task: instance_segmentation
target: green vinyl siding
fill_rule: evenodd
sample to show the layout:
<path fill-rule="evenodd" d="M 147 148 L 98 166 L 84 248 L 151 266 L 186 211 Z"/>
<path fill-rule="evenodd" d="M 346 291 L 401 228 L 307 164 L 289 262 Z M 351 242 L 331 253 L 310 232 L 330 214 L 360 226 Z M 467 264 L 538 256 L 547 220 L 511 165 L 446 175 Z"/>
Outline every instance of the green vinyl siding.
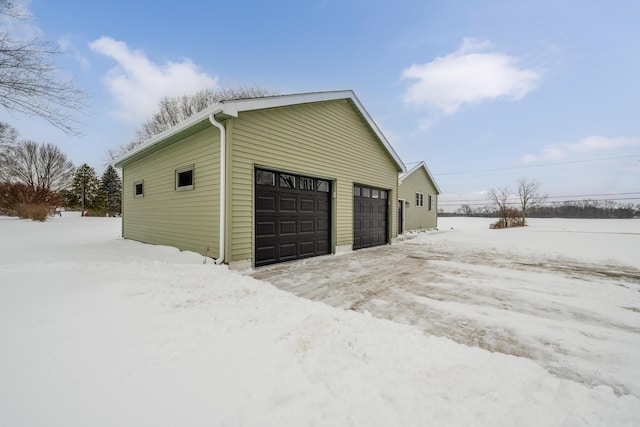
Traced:
<path fill-rule="evenodd" d="M 429 178 L 424 168 L 419 168 L 414 172 L 403 180 L 399 189 L 400 198 L 408 202 L 405 209 L 405 231 L 424 229 L 428 229 L 437 227 L 437 192 L 435 187 Z M 416 192 L 424 193 L 424 197 L 423 202 L 424 206 L 416 206 Z M 430 194 L 434 203 L 430 212 L 428 199 Z"/>
<path fill-rule="evenodd" d="M 175 246 L 180 249 L 193 251 L 217 258 L 219 249 L 219 182 L 220 170 L 219 165 L 220 142 L 219 131 L 211 126 L 197 133 L 163 148 L 148 155 L 126 163 L 123 168 L 123 237 L 147 243 Z M 176 192 L 176 171 L 188 166 L 193 166 L 194 176 L 193 188 Z M 144 192 L 142 197 L 134 197 L 134 183 L 143 181 Z"/>
<path fill-rule="evenodd" d="M 398 194 L 397 181 L 398 168 L 383 145 L 376 137 L 349 100 L 335 100 L 240 113 L 238 117 L 227 121 L 228 145 L 228 162 L 229 192 L 227 229 L 231 236 L 227 261 L 253 259 L 253 229 L 254 225 L 253 188 L 254 167 L 260 167 L 328 179 L 334 181 L 333 218 L 333 237 L 335 245 L 350 245 L 353 241 L 353 184 L 357 183 L 390 190 L 390 206 L 396 206 Z M 391 216 L 389 223 L 390 237 L 395 237 L 397 229 L 397 209 L 389 209 Z"/>

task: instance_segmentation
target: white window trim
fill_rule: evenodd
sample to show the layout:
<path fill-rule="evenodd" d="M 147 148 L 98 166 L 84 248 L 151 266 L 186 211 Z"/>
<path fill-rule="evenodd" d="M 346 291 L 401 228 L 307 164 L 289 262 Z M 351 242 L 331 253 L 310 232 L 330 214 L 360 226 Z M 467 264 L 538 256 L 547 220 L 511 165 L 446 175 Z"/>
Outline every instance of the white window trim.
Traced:
<path fill-rule="evenodd" d="M 434 199 L 433 195 L 429 194 L 428 197 L 428 209 L 429 211 L 433 211 L 434 209 Z"/>
<path fill-rule="evenodd" d="M 416 192 L 416 206 L 419 207 L 424 207 L 424 193 L 418 192 Z"/>
<path fill-rule="evenodd" d="M 182 191 L 193 190 L 195 178 L 194 165 L 190 165 L 175 170 L 175 190 L 178 191 Z M 178 186 L 179 178 L 178 180 L 178 175 L 181 173 L 187 172 L 189 171 L 193 172 L 192 173 L 192 178 L 191 185 L 183 186 Z"/>
<path fill-rule="evenodd" d="M 134 198 L 140 198 L 144 197 L 144 180 L 137 180 L 139 181 L 134 181 L 134 188 L 133 186 L 134 194 Z M 141 194 L 137 194 L 136 190 L 138 185 L 142 185 L 142 192 Z"/>

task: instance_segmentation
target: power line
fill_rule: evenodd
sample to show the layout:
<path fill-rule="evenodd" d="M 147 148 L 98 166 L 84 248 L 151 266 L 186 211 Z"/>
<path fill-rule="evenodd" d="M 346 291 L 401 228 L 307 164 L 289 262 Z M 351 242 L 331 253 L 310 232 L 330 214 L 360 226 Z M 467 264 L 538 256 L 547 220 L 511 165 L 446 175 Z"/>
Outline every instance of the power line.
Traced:
<path fill-rule="evenodd" d="M 557 167 L 553 167 L 548 165 L 543 165 L 549 168 L 526 171 L 525 172 L 513 170 L 509 171 L 495 172 L 490 173 L 486 172 L 481 174 L 479 173 L 475 176 L 480 176 L 485 178 L 490 177 L 509 176 L 520 175 L 523 173 L 534 176 L 538 176 L 543 173 L 545 177 L 550 174 L 562 173 L 566 174 L 568 171 L 585 170 L 594 171 L 598 169 L 603 169 L 626 164 L 619 161 L 617 162 L 598 164 Z M 468 180 L 473 174 L 469 173 L 465 175 L 456 175 L 442 176 L 438 178 L 438 182 L 449 182 L 453 180 Z"/>
<path fill-rule="evenodd" d="M 448 207 L 459 206 L 463 204 L 470 206 L 486 206 L 494 204 L 491 200 L 473 200 L 477 203 L 449 203 L 449 201 L 445 201 L 438 203 L 438 207 Z M 631 200 L 640 200 L 640 196 L 638 197 L 612 198 L 604 199 L 592 199 L 588 200 L 589 201 L 616 201 Z M 574 202 L 587 201 L 587 200 L 579 200 L 571 200 L 549 201 L 544 201 L 539 204 L 544 204 Z M 520 201 L 512 201 L 505 203 L 508 205 L 520 205 Z"/>
<path fill-rule="evenodd" d="M 640 156 L 640 154 L 634 154 L 630 155 L 620 156 L 592 159 L 560 162 L 555 162 L 532 165 L 524 166 L 520 166 L 497 168 L 477 170 L 460 171 L 452 172 L 441 172 L 432 174 L 435 176 L 455 175 L 476 173 L 480 173 L 515 170 L 536 168 L 552 166 L 583 163 L 604 161 L 607 160 L 613 160 L 636 157 Z"/>
<path fill-rule="evenodd" d="M 548 195 L 546 199 L 570 198 L 591 197 L 600 197 L 613 196 L 626 195 L 624 196 L 633 195 L 640 195 L 640 192 L 627 192 L 625 193 L 605 193 L 597 194 L 575 195 L 549 196 Z M 441 202 L 475 202 L 484 200 L 491 201 L 488 199 L 448 199 Z"/>
<path fill-rule="evenodd" d="M 640 195 L 640 192 L 629 192 L 625 193 L 605 193 L 601 194 L 581 195 L 577 195 L 555 196 L 550 196 L 546 198 L 562 198 L 589 197 L 598 197 L 607 196 L 628 195 Z"/>

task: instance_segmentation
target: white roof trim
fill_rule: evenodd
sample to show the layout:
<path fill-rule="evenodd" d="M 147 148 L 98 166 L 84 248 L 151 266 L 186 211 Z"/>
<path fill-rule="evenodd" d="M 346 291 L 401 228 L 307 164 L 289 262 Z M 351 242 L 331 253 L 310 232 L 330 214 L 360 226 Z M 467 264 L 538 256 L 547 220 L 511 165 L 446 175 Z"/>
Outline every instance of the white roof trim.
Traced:
<path fill-rule="evenodd" d="M 209 114 L 217 114 L 221 113 L 235 117 L 241 112 L 273 108 L 341 99 L 350 99 L 355 106 L 401 170 L 406 172 L 406 167 L 396 152 L 361 103 L 352 90 L 341 91 L 319 92 L 276 96 L 268 97 L 221 101 L 194 115 L 173 127 L 155 136 L 118 159 L 114 164 L 120 164 L 133 156 L 194 125 L 208 119 Z"/>
<path fill-rule="evenodd" d="M 399 185 L 409 176 L 421 168 L 425 168 L 424 169 L 427 175 L 431 181 L 434 185 L 438 194 L 442 193 L 437 183 L 430 172 L 425 162 L 421 161 L 415 166 L 409 170 L 399 175 Z"/>

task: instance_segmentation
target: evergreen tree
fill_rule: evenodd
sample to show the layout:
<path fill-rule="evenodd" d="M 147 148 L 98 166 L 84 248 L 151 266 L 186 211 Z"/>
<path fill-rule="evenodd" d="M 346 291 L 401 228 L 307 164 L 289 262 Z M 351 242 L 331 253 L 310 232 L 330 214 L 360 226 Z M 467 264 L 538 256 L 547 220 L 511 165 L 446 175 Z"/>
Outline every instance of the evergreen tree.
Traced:
<path fill-rule="evenodd" d="M 94 211 L 100 209 L 102 192 L 101 189 L 101 183 L 96 174 L 95 170 L 87 164 L 85 163 L 76 170 L 72 185 L 72 191 L 78 200 L 83 214 L 87 211 L 92 210 Z"/>
<path fill-rule="evenodd" d="M 108 216 L 120 215 L 121 211 L 121 204 L 122 182 L 115 168 L 110 164 L 102 176 L 101 183 L 102 193 L 105 199 L 105 214 Z"/>

